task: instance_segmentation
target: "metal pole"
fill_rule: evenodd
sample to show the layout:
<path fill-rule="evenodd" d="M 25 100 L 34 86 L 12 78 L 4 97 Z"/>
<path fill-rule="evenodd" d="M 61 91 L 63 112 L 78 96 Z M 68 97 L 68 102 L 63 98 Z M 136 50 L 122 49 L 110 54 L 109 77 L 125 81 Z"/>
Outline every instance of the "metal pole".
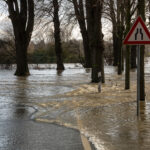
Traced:
<path fill-rule="evenodd" d="M 140 114 L 140 45 L 137 45 L 137 116 L 141 115 Z"/>

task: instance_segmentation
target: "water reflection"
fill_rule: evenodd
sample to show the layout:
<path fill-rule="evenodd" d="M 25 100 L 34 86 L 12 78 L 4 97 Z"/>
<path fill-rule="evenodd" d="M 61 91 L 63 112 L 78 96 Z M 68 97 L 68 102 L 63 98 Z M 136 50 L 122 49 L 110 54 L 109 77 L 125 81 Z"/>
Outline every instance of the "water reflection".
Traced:
<path fill-rule="evenodd" d="M 0 149 L 9 149 L 7 150 L 16 149 L 21 149 L 22 145 L 25 142 L 23 141 L 28 141 L 27 131 L 25 119 L 26 120 L 30 119 L 29 116 L 34 110 L 32 110 L 24 105 L 26 104 L 24 103 L 28 103 L 27 86 L 28 88 L 28 79 L 23 77 L 15 77 L 11 84 L 11 82 L 10 82 L 4 86 L 0 87 L 4 89 L 3 91 L 4 95 L 6 91 L 7 93 L 8 94 L 2 96 L 5 101 L 5 103 L 2 102 L 4 101 L 1 101 L 1 105 L 4 104 L 4 107 L 3 106 L 1 110 L 0 108 L 0 117 L 1 123 L 0 121 L 1 126 L 0 131 L 0 141 L 3 140 L 0 143 Z"/>
<path fill-rule="evenodd" d="M 17 77 L 15 82 L 15 86 L 13 90 L 14 90 L 14 98 L 13 96 L 14 101 L 15 101 L 19 104 L 22 102 L 26 102 L 27 104 L 29 97 L 28 99 L 28 95 L 27 92 L 29 83 L 28 82 L 28 77 Z"/>
<path fill-rule="evenodd" d="M 150 147 L 150 115 L 149 117 L 150 113 L 150 107 L 149 103 L 143 102 L 139 103 L 141 104 L 141 112 L 139 124 L 139 131 L 138 129 L 139 133 L 139 141 L 141 145 L 140 146 L 141 149 L 149 149 Z"/>
<path fill-rule="evenodd" d="M 80 117 L 82 124 L 82 131 L 90 137 L 90 138 L 97 147 L 97 148 L 107 150 L 131 150 L 146 150 L 150 149 L 150 104 L 148 103 L 141 102 L 141 112 L 140 119 L 137 118 L 136 113 L 136 103 L 123 103 L 119 105 L 111 105 L 107 107 L 82 108 L 80 111 L 81 116 Z M 89 83 L 90 79 L 89 70 L 86 70 L 87 74 L 86 75 L 85 70 L 80 68 L 81 69 L 68 69 L 63 72 L 57 72 L 54 70 L 31 70 L 32 74 L 29 78 L 16 78 L 10 73 L 8 78 L 6 81 L 6 72 L 0 74 L 0 82 L 2 86 L 0 86 L 1 105 L 0 103 L 1 108 L 4 108 L 1 104 L 7 102 L 5 109 L 1 110 L 5 115 L 4 119 L 8 119 L 13 118 L 17 119 L 21 118 L 25 120 L 29 119 L 30 109 L 25 105 L 31 103 L 34 105 L 52 100 L 50 96 L 64 93 L 69 91 L 73 89 L 73 86 L 85 83 Z M 26 135 L 27 128 L 23 121 L 17 125 L 13 123 L 8 133 L 9 141 L 12 137 L 11 132 L 14 128 L 20 132 L 22 137 L 21 142 L 28 139 L 28 135 Z M 62 104 L 56 106 L 62 108 L 63 113 L 64 111 L 65 118 L 70 124 L 74 125 L 73 111 L 70 118 L 66 116 L 71 114 L 67 111 L 73 106 L 69 105 L 65 105 L 62 101 Z M 111 79 L 115 71 L 115 68 L 108 66 L 105 70 L 107 77 Z M 14 138 L 15 141 L 19 141 L 20 135 Z M 120 75 L 117 79 L 121 80 L 124 78 Z M 57 113 L 61 113 L 61 109 L 57 109 Z M 78 106 L 78 96 L 75 102 Z M 52 113 L 46 115 L 51 118 Z M 133 74 L 134 79 L 136 78 L 135 74 Z M 73 120 L 72 122 L 69 120 Z"/>
<path fill-rule="evenodd" d="M 13 114 L 13 118 L 23 118 L 27 117 L 28 113 L 29 113 L 25 105 L 25 104 L 29 102 L 29 98 L 27 93 L 28 85 L 28 77 L 17 77 L 15 83 L 14 94 L 12 98 L 15 103 L 14 107 L 12 108 L 15 109 L 11 112 L 15 112 Z"/>
<path fill-rule="evenodd" d="M 88 73 L 90 73 L 91 69 L 89 68 L 85 68 L 85 72 Z"/>
<path fill-rule="evenodd" d="M 83 129 L 82 130 L 89 136 L 90 136 L 91 141 L 97 146 L 98 150 L 101 150 L 101 147 L 104 147 L 104 149 L 115 150 L 125 150 L 129 149 L 138 150 L 146 150 L 150 149 L 150 112 L 150 105 L 143 102 L 141 104 L 141 113 L 140 118 L 137 118 L 136 113 L 136 103 L 127 103 L 119 105 L 113 105 L 110 107 L 93 108 L 85 114 L 81 114 L 81 120 L 83 125 Z"/>
<path fill-rule="evenodd" d="M 142 101 L 140 103 L 140 117 L 141 121 L 145 121 L 146 119 L 146 110 L 147 112 L 146 107 L 146 102 Z"/>
<path fill-rule="evenodd" d="M 68 69 L 64 71 L 66 73 L 58 72 L 58 76 L 55 69 L 49 70 L 31 70 L 31 74 L 28 78 L 20 77 L 13 76 L 14 70 L 0 70 L 0 128 L 0 149 L 18 150 L 25 149 L 30 149 L 34 143 L 33 150 L 38 149 L 43 149 L 38 147 L 38 145 L 43 139 L 44 134 L 41 132 L 47 133 L 48 130 L 44 128 L 46 127 L 40 128 L 41 124 L 37 124 L 29 119 L 31 115 L 35 110 L 27 106 L 30 105 L 36 106 L 40 102 L 50 101 L 52 100 L 50 96 L 59 94 L 70 91 L 70 90 L 74 89 L 73 84 L 76 84 L 88 82 L 86 78 L 88 76 L 83 69 Z M 48 138 L 45 139 L 42 146 L 43 146 Z M 39 138 L 39 141 L 37 142 L 36 138 Z M 49 137 L 49 134 L 46 136 Z"/>
<path fill-rule="evenodd" d="M 62 73 L 65 71 L 63 70 L 57 70 L 57 74 L 58 76 L 62 76 Z"/>
<path fill-rule="evenodd" d="M 14 117 L 15 118 L 23 118 L 27 117 L 28 111 L 27 111 L 25 106 L 22 106 L 16 105 L 16 107 L 14 107 L 14 115 L 13 113 Z"/>

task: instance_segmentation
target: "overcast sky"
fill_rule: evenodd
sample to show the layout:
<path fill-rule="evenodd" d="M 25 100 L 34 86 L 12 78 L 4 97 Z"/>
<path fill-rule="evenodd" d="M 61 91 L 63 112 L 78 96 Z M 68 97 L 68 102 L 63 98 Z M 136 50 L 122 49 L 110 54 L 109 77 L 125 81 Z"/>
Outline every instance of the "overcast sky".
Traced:
<path fill-rule="evenodd" d="M 0 2 L 0 36 L 1 38 L 4 33 L 5 28 L 11 28 L 12 26 L 10 21 L 8 17 L 8 15 L 6 9 L 4 10 L 3 11 L 2 6 Z M 104 40 L 109 40 L 112 35 L 111 32 L 111 27 L 112 29 L 111 24 L 111 23 L 106 20 L 107 19 L 102 19 L 102 23 L 104 36 Z M 79 40 L 82 39 L 80 32 L 80 31 L 79 27 L 78 27 L 74 28 L 74 29 L 72 33 L 72 38 Z"/>

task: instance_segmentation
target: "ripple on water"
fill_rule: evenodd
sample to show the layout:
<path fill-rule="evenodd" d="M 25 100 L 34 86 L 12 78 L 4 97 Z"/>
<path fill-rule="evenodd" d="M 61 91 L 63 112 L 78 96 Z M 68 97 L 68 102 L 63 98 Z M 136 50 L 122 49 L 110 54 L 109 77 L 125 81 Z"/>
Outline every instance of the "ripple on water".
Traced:
<path fill-rule="evenodd" d="M 54 122 L 71 127 L 77 128 L 90 139 L 99 150 L 125 150 L 129 149 L 138 150 L 146 150 L 150 149 L 150 104 L 148 103 L 145 105 L 141 103 L 141 115 L 139 119 L 136 116 L 136 102 L 131 102 L 123 103 L 104 106 L 90 106 L 90 104 L 80 107 L 78 101 L 83 96 L 77 98 L 74 105 L 64 100 L 70 101 L 77 96 L 70 97 L 71 99 L 65 95 L 64 98 L 62 95 L 62 101 L 58 101 L 57 97 L 52 97 L 52 96 L 65 93 L 71 91 L 76 88 L 81 84 L 90 83 L 90 73 L 85 73 L 84 69 L 79 68 L 78 70 L 72 69 L 68 69 L 61 74 L 62 75 L 57 75 L 56 70 L 31 70 L 31 75 L 27 78 L 19 78 L 12 75 L 14 71 L 9 71 L 5 70 L 0 72 L 0 102 L 4 103 L 4 100 L 6 106 L 13 104 L 19 105 L 21 103 L 31 103 L 40 107 L 40 104 L 46 104 L 42 106 L 40 115 L 40 113 L 36 116 L 38 121 L 49 121 L 50 123 Z M 123 77 L 118 77 L 118 81 L 111 80 L 112 74 L 114 78 L 115 77 L 114 73 L 115 69 L 109 66 L 106 70 L 106 78 L 112 81 L 110 86 L 116 82 L 115 87 L 123 80 Z M 135 73 L 133 72 L 131 76 L 135 80 Z M 0 108 L 4 108 L 3 107 L 2 103 L 1 103 Z M 147 80 L 149 73 L 147 70 Z M 53 100 L 55 103 L 51 106 Z M 22 107 L 18 111 L 22 111 Z M 110 94 L 107 98 L 110 99 Z M 47 102 L 50 102 L 47 107 Z M 42 108 L 45 110 L 47 111 L 42 111 Z M 99 98 L 95 96 L 98 99 Z"/>

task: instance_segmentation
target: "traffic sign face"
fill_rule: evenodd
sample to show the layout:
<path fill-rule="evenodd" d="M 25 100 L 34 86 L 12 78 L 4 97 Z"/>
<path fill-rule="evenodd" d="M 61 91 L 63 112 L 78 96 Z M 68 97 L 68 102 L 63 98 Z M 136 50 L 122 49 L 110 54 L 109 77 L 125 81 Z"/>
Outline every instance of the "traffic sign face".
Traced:
<path fill-rule="evenodd" d="M 142 44 L 140 45 L 150 44 L 150 34 L 144 22 L 140 16 L 139 16 L 130 30 L 123 42 L 123 44 L 138 45 L 139 45 Z"/>

